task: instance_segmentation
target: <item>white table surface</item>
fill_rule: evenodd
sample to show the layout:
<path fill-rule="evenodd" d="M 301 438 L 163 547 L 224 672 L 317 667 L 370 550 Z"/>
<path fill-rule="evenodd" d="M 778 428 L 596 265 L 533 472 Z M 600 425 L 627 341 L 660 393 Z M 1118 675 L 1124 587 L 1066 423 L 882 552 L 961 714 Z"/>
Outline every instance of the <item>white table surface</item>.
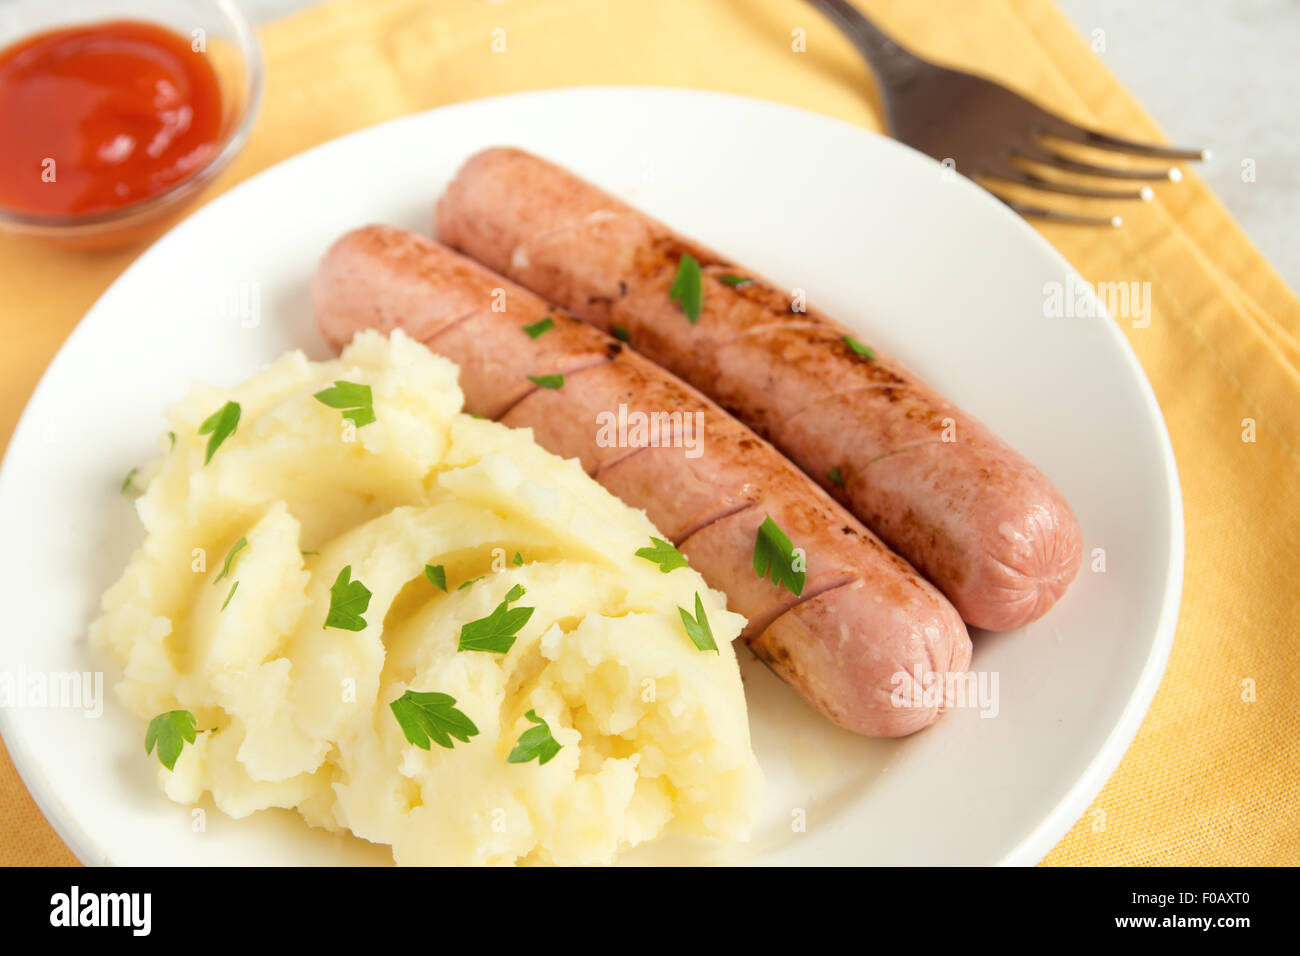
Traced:
<path fill-rule="evenodd" d="M 1211 147 L 1214 158 L 1198 168 L 1231 213 L 1292 287 L 1300 290 L 1300 116 L 1295 95 L 1300 92 L 1300 3 L 1295 0 L 1056 0 L 1086 38 L 1101 30 L 1105 48 L 1099 54 L 1172 139 L 1180 145 Z M 238 0 L 255 19 L 262 22 L 310 5 L 320 0 Z M 1243 178 L 1243 162 L 1253 160 L 1254 182 Z"/>

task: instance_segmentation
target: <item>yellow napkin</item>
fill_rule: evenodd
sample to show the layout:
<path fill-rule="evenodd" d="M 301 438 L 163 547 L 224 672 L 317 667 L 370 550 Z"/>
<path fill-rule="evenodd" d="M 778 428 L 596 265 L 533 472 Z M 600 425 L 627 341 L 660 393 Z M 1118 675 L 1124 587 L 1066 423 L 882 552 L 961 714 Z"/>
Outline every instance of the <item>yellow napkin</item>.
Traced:
<path fill-rule="evenodd" d="M 1136 741 L 1095 804 L 1046 860 L 1055 864 L 1294 864 L 1300 861 L 1297 635 L 1300 596 L 1300 304 L 1194 174 L 1183 183 L 1159 188 L 1157 201 L 1131 212 L 1122 231 L 1046 226 L 1040 231 L 1091 281 L 1152 283 L 1152 322 L 1140 330 L 1121 323 L 1155 388 L 1172 436 L 1184 491 L 1188 552 L 1181 622 L 1166 677 Z M 584 84 L 657 84 L 724 90 L 791 103 L 878 130 L 881 126 L 869 73 L 845 40 L 800 0 L 509 0 L 500 4 L 477 0 L 346 0 L 312 8 L 261 30 L 269 78 L 264 110 L 247 148 L 212 194 L 318 142 L 385 119 L 440 104 L 523 89 Z M 991 75 L 1069 115 L 1136 138 L 1158 138 L 1158 130 L 1048 0 L 858 0 L 901 41 L 935 58 Z M 71 253 L 0 239 L 0 435 L 6 439 L 40 374 L 77 319 L 140 249 L 108 254 Z M 71 862 L 71 856 L 43 821 L 6 759 L 0 759 L 0 863 Z M 1257 441 L 1242 442 L 1243 418 L 1255 420 Z M 806 53 L 791 49 L 795 30 L 805 31 Z M 505 53 L 493 52 L 494 29 L 504 31 Z"/>

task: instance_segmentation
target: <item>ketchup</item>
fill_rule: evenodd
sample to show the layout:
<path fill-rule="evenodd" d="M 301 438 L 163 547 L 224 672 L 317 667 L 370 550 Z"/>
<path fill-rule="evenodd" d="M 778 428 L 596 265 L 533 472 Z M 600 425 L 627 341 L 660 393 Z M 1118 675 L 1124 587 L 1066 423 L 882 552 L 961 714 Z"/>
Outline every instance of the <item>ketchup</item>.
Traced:
<path fill-rule="evenodd" d="M 33 214 L 77 214 L 111 210 L 158 194 L 206 163 L 216 150 L 223 123 L 219 82 L 205 52 L 193 52 L 189 39 L 158 25 L 119 19 L 38 33 L 0 51 L 0 208 Z"/>

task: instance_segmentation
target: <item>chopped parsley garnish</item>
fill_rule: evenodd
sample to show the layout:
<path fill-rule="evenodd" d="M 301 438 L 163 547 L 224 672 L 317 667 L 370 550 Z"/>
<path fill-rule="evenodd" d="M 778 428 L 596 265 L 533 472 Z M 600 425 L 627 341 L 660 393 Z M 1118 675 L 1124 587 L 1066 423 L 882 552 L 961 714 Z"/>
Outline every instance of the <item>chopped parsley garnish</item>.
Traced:
<path fill-rule="evenodd" d="M 754 570 L 760 578 L 770 576 L 773 583 L 784 587 L 797 596 L 801 594 L 805 584 L 806 572 L 794 570 L 793 544 L 790 539 L 768 515 L 757 531 L 753 559 Z"/>
<path fill-rule="evenodd" d="M 152 719 L 147 729 L 145 741 L 145 751 L 147 755 L 152 753 L 156 743 L 158 760 L 170 771 L 174 769 L 174 765 L 182 750 L 185 742 L 193 743 L 196 739 L 196 718 L 189 710 L 173 710 L 160 714 Z"/>
<path fill-rule="evenodd" d="M 733 288 L 753 283 L 753 280 L 746 277 L 733 275 L 723 275 L 718 277 L 718 281 Z"/>
<path fill-rule="evenodd" d="M 848 347 L 856 354 L 864 357 L 872 361 L 876 361 L 876 354 L 872 348 L 861 343 L 851 336 L 845 335 L 844 340 Z"/>
<path fill-rule="evenodd" d="M 544 765 L 556 755 L 562 748 L 554 739 L 545 720 L 539 717 L 534 710 L 530 709 L 525 716 L 531 722 L 537 725 L 528 729 L 520 736 L 516 745 L 507 757 L 507 763 L 524 763 L 536 758 L 540 766 Z"/>
<path fill-rule="evenodd" d="M 840 487 L 845 487 L 845 481 L 841 469 L 837 466 L 830 470 L 827 477 L 830 482 Z"/>
<path fill-rule="evenodd" d="M 448 694 L 407 690 L 403 695 L 390 703 L 390 707 L 408 742 L 424 750 L 429 750 L 431 741 L 444 748 L 450 749 L 454 746 L 451 738 L 466 742 L 480 732 L 469 717 L 455 707 L 456 700 Z"/>
<path fill-rule="evenodd" d="M 523 330 L 533 339 L 539 338 L 540 336 L 554 327 L 554 322 L 551 316 L 547 316 L 536 322 L 522 326 Z"/>
<path fill-rule="evenodd" d="M 690 639 L 699 650 L 706 651 L 711 650 L 717 653 L 718 649 L 703 607 L 701 596 L 696 592 L 695 615 L 693 619 L 688 611 L 680 607 L 678 609 L 687 634 Z"/>
<path fill-rule="evenodd" d="M 138 472 L 138 468 L 132 467 L 126 475 L 121 485 L 121 491 L 124 495 L 132 486 L 132 483 L 135 476 Z"/>
<path fill-rule="evenodd" d="M 169 438 L 170 445 L 169 446 L 169 450 L 174 450 L 176 442 L 176 436 L 175 432 L 169 430 L 167 434 Z"/>
<path fill-rule="evenodd" d="M 507 653 L 514 644 L 518 632 L 530 619 L 535 609 L 531 607 L 510 608 L 509 604 L 523 596 L 525 589 L 520 585 L 514 585 L 506 595 L 504 599 L 487 617 L 469 622 L 462 626 L 458 647 L 458 651 L 482 651 L 496 653 Z"/>
<path fill-rule="evenodd" d="M 558 389 L 562 387 L 564 383 L 564 375 L 560 374 L 550 374 L 538 376 L 528 376 L 529 380 L 539 387 L 551 389 Z"/>
<path fill-rule="evenodd" d="M 663 573 L 667 573 L 677 568 L 688 566 L 688 562 L 682 554 L 667 541 L 651 536 L 652 546 L 639 549 L 634 554 L 658 565 Z"/>
<path fill-rule="evenodd" d="M 246 537 L 242 536 L 230 549 L 225 558 L 222 569 L 213 582 L 214 586 L 228 575 L 238 555 L 248 544 Z M 224 612 L 234 595 L 239 584 L 237 579 L 232 584 L 224 601 L 219 611 Z"/>
<path fill-rule="evenodd" d="M 226 555 L 222 569 L 213 582 L 214 585 L 226 577 L 229 572 L 236 557 L 242 549 L 246 547 L 248 542 L 246 537 L 241 536 L 234 544 Z"/>
<path fill-rule="evenodd" d="M 612 326 L 611 333 L 616 339 L 625 343 L 630 343 L 630 334 L 628 330 L 621 326 Z"/>
<path fill-rule="evenodd" d="M 702 310 L 703 289 L 701 268 L 699 263 L 690 253 L 684 253 L 680 259 L 677 274 L 669 292 L 670 300 L 678 303 L 689 320 L 693 324 L 698 321 Z"/>
<path fill-rule="evenodd" d="M 458 587 L 458 591 L 466 589 L 479 581 L 483 580 L 487 575 L 481 575 L 463 582 Z"/>
<path fill-rule="evenodd" d="M 316 399 L 329 407 L 343 410 L 343 418 L 352 421 L 357 428 L 377 421 L 373 409 L 373 398 L 370 386 L 341 380 L 336 380 L 333 386 L 313 394 Z"/>
<path fill-rule="evenodd" d="M 348 565 L 342 568 L 330 589 L 330 607 L 323 629 L 332 627 L 352 631 L 361 631 L 368 625 L 361 615 L 367 610 L 372 594 L 360 581 L 350 580 L 352 568 Z"/>
<path fill-rule="evenodd" d="M 516 566 L 522 566 L 524 562 L 521 552 L 516 552 L 513 559 L 513 564 Z"/>
<path fill-rule="evenodd" d="M 222 408 L 215 412 L 202 423 L 198 431 L 198 435 L 210 435 L 205 454 L 205 465 L 209 463 L 218 448 L 236 431 L 241 416 L 241 405 L 229 400 Z"/>
<path fill-rule="evenodd" d="M 424 570 L 425 575 L 432 584 L 445 592 L 447 591 L 445 568 L 442 565 L 434 566 L 426 564 Z"/>

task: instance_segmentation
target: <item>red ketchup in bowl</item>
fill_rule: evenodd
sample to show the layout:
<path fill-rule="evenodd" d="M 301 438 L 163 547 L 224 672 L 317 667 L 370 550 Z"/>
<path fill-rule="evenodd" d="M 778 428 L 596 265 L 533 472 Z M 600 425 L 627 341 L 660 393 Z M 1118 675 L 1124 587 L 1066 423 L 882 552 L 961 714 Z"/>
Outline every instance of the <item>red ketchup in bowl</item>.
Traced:
<path fill-rule="evenodd" d="M 79 25 L 33 35 L 0 51 L 0 207 L 15 212 L 46 215 L 75 215 L 112 210 L 160 194 L 208 161 L 221 138 L 222 106 L 219 82 L 206 54 L 192 50 L 190 39 L 156 24 L 122 20 Z"/>

